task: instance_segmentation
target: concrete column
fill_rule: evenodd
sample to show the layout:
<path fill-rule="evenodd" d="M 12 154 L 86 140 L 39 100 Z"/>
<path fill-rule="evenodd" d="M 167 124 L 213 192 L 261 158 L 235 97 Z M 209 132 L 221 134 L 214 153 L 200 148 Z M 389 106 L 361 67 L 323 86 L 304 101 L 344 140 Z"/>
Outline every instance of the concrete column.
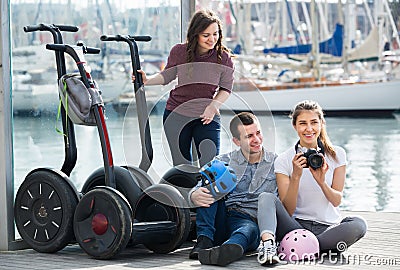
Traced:
<path fill-rule="evenodd" d="M 10 22 L 10 4 L 9 0 L 1 1 L 0 11 L 1 17 L 0 40 L 0 115 L 0 250 L 9 250 L 10 242 L 14 240 L 13 206 L 14 193 L 13 180 L 12 129 L 11 120 L 12 116 L 11 99 L 11 92 L 10 88 L 11 82 L 11 77 Z"/>

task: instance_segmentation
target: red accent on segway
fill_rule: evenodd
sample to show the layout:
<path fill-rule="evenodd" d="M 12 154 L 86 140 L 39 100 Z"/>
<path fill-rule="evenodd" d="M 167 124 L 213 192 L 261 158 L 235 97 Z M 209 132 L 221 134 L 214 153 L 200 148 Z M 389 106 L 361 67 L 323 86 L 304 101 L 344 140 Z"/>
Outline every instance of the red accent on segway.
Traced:
<path fill-rule="evenodd" d="M 109 164 L 108 164 L 111 168 L 114 164 L 113 163 L 113 159 L 110 142 L 107 129 L 105 128 L 106 126 L 105 119 L 102 107 L 98 105 L 97 109 L 99 113 L 101 122 L 102 124 L 105 140 L 106 146 L 106 148 Z"/>
<path fill-rule="evenodd" d="M 108 227 L 108 221 L 107 217 L 103 214 L 101 213 L 99 213 L 95 215 L 92 220 L 92 230 L 98 235 L 102 235 L 107 231 Z"/>
<path fill-rule="evenodd" d="M 90 74 L 90 73 L 85 70 L 86 76 L 90 81 L 92 78 Z"/>

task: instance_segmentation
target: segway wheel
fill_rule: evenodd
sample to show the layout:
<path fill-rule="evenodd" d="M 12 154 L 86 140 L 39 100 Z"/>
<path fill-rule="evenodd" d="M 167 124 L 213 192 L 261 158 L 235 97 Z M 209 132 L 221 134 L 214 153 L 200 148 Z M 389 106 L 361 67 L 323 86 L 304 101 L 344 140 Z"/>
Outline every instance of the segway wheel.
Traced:
<path fill-rule="evenodd" d="M 14 211 L 16 226 L 23 240 L 31 247 L 38 252 L 51 253 L 56 252 L 62 249 L 68 244 L 74 240 L 73 223 L 74 212 L 79 199 L 76 192 L 66 180 L 64 175 L 56 173 L 55 171 L 40 169 L 29 174 L 19 188 L 17 192 L 15 200 Z"/>
<path fill-rule="evenodd" d="M 157 184 L 147 188 L 139 199 L 135 209 L 134 218 L 135 216 L 135 221 L 142 222 L 170 221 L 174 222 L 176 226 L 176 230 L 168 241 L 148 243 L 143 243 L 146 247 L 156 253 L 164 254 L 175 250 L 187 239 L 190 228 L 190 212 L 185 200 L 177 189 L 169 185 L 163 184 Z"/>
<path fill-rule="evenodd" d="M 132 230 L 132 212 L 128 202 L 121 193 L 116 190 L 109 187 L 96 187 L 83 196 L 76 208 L 74 219 L 74 229 L 76 240 L 84 251 L 89 255 L 97 259 L 109 259 L 118 254 L 121 250 L 125 248 L 130 238 Z"/>
<path fill-rule="evenodd" d="M 160 183 L 165 184 L 169 184 L 177 188 L 185 199 L 188 200 L 189 193 L 192 188 L 197 185 L 197 183 L 201 180 L 201 176 L 199 171 L 200 169 L 196 166 L 191 165 L 187 164 L 181 164 L 183 165 L 178 165 L 169 169 L 164 175 L 160 181 Z M 190 208 L 191 219 L 190 232 L 187 239 L 189 241 L 193 240 L 197 238 L 196 223 L 196 208 Z"/>
<path fill-rule="evenodd" d="M 137 185 L 143 190 L 153 185 L 154 185 L 154 181 L 152 179 L 148 174 L 148 173 L 141 169 L 137 167 L 129 166 L 124 167 L 135 177 L 133 177 Z"/>
<path fill-rule="evenodd" d="M 134 179 L 136 178 L 126 167 L 115 166 L 114 169 L 116 184 L 116 189 L 123 194 L 123 195 L 128 201 L 131 206 L 135 205 L 138 199 L 142 192 L 141 187 L 137 184 L 138 180 Z M 81 192 L 84 194 L 88 193 L 91 190 L 97 187 L 106 185 L 105 181 L 105 177 L 104 168 L 99 168 L 91 174 L 85 182 L 82 188 Z"/>

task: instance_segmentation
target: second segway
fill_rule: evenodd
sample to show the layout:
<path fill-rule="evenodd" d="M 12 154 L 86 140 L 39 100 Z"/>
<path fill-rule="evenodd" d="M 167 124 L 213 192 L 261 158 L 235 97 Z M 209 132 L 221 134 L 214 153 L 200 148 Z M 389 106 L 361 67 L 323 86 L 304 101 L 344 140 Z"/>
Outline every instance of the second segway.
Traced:
<path fill-rule="evenodd" d="M 67 74 L 60 78 L 60 94 L 61 100 L 69 117 L 75 124 L 90 125 L 97 127 L 98 132 L 101 144 L 104 166 L 105 177 L 106 181 L 104 186 L 98 187 L 83 195 L 75 209 L 73 226 L 75 238 L 84 251 L 93 257 L 100 259 L 107 259 L 112 257 L 125 247 L 130 239 L 132 228 L 132 221 L 131 208 L 129 203 L 126 199 L 116 188 L 116 177 L 123 178 L 125 177 L 131 179 L 129 174 L 123 175 L 124 169 L 116 167 L 114 167 L 111 146 L 105 120 L 104 111 L 104 104 L 99 91 L 88 70 L 84 56 L 85 53 L 98 52 L 101 50 L 86 47 L 81 44 L 74 46 L 63 44 L 48 44 L 45 48 L 52 50 L 68 54 L 75 61 L 79 74 Z"/>
<path fill-rule="evenodd" d="M 172 251 L 179 247 L 186 239 L 190 228 L 190 214 L 185 200 L 176 188 L 163 184 L 156 184 L 147 173 L 147 171 L 151 164 L 152 158 L 151 137 L 148 122 L 142 120 L 148 118 L 144 116 L 144 110 L 147 115 L 147 109 L 143 110 L 140 108 L 147 108 L 145 96 L 142 96 L 137 103 L 139 124 L 142 146 L 142 158 L 139 167 L 129 165 L 123 166 L 126 174 L 131 175 L 130 179 L 115 177 L 115 187 L 125 197 L 132 209 L 132 230 L 130 238 L 130 244 L 143 244 L 151 250 L 157 253 L 167 253 Z M 100 244 L 97 240 L 99 234 L 107 235 L 106 225 L 98 227 L 90 227 L 91 222 L 96 221 L 101 221 L 100 224 L 107 224 L 108 219 L 106 215 L 91 214 L 84 221 L 79 217 L 87 216 L 89 211 L 87 207 L 80 208 L 80 202 L 76 210 L 74 227 L 77 239 L 81 246 L 86 246 L 93 250 Z M 81 201 L 84 201 L 85 197 L 89 196 L 101 186 L 107 184 L 107 176 L 104 170 L 99 169 L 89 177 L 82 189 L 82 193 L 85 194 Z M 132 59 L 138 59 L 138 51 L 135 40 L 142 41 L 148 41 L 151 37 L 130 37 L 129 41 L 131 54 Z M 135 86 L 135 92 L 140 91 L 144 94 L 143 88 Z M 88 235 L 88 230 L 92 237 L 86 238 L 78 237 Z M 107 41 L 115 40 L 122 41 L 109 36 Z M 109 204 L 109 200 L 103 199 L 105 205 Z M 81 204 L 83 205 L 89 202 L 89 200 Z M 101 40 L 106 41 L 105 36 Z M 112 238 L 110 234 L 107 239 Z M 139 195 L 137 192 L 139 188 Z"/>

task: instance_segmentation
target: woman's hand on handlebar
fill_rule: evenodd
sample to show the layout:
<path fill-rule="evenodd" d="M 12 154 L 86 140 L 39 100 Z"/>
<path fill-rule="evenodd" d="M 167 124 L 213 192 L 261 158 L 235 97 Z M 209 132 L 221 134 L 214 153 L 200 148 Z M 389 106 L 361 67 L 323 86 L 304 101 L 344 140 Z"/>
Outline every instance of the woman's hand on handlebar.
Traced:
<path fill-rule="evenodd" d="M 141 70 L 137 70 L 137 72 L 141 74 L 143 84 L 148 85 L 163 85 L 164 83 L 164 77 L 159 73 L 149 76 L 147 76 L 145 72 Z M 134 82 L 136 78 L 135 77 L 133 73 L 132 74 L 131 79 L 132 77 L 132 82 Z"/>
<path fill-rule="evenodd" d="M 147 80 L 148 80 L 145 72 L 141 70 L 137 70 L 137 72 L 141 74 L 142 78 L 143 84 L 146 84 Z M 135 81 L 136 77 L 135 77 L 133 72 L 131 76 L 132 82 L 133 83 Z"/>

